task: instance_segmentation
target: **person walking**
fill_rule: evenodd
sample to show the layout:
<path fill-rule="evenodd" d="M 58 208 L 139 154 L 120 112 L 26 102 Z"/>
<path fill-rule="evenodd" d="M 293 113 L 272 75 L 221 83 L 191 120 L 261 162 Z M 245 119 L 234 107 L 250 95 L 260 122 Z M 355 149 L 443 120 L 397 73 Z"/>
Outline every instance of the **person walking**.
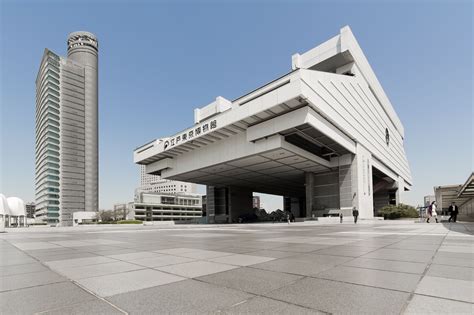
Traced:
<path fill-rule="evenodd" d="M 354 217 L 354 222 L 356 225 L 357 221 L 359 215 L 359 211 L 355 208 L 357 207 L 353 207 L 353 209 L 352 213 Z"/>
<path fill-rule="evenodd" d="M 437 206 L 436 201 L 433 201 L 429 207 L 428 208 L 428 212 L 427 223 L 429 223 L 430 218 L 433 217 L 435 218 L 436 223 L 438 223 L 436 208 L 437 210 Z"/>
<path fill-rule="evenodd" d="M 339 215 L 340 221 L 340 223 L 343 223 L 343 216 L 342 211 Z"/>
<path fill-rule="evenodd" d="M 291 214 L 287 213 L 287 219 L 289 225 L 290 223 L 290 215 Z"/>
<path fill-rule="evenodd" d="M 457 221 L 457 217 L 458 213 L 459 212 L 458 207 L 455 203 L 456 202 L 452 202 L 452 203 L 449 208 L 448 212 L 450 213 L 450 218 L 449 216 L 448 222 L 451 222 L 452 219 L 454 223 L 455 222 Z"/>

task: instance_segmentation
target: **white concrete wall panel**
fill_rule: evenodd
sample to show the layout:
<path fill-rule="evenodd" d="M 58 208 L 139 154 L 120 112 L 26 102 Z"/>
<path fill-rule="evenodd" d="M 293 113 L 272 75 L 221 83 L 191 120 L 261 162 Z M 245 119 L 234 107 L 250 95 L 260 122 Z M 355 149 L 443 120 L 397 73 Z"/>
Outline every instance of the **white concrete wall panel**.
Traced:
<path fill-rule="evenodd" d="M 17 197 L 11 197 L 7 198 L 8 207 L 10 211 L 10 215 L 15 216 L 26 216 L 26 209 L 23 200 Z"/>
<path fill-rule="evenodd" d="M 366 84 L 355 77 L 344 76 L 309 70 L 300 70 L 302 73 L 302 80 L 306 83 L 303 87 L 303 93 L 308 99 L 316 111 L 332 122 L 347 134 L 366 147 L 381 161 L 403 177 L 407 183 L 411 184 L 411 177 L 405 153 L 402 144 L 402 135 L 394 128 L 393 124 L 388 123 L 387 118 L 383 119 L 383 114 L 379 113 L 378 117 L 370 111 L 371 106 L 375 111 L 378 104 L 369 102 L 364 102 L 360 99 L 356 102 L 345 87 L 349 85 L 357 85 L 368 94 L 372 94 Z M 389 128 L 390 138 L 390 143 L 387 147 L 385 140 L 385 128 Z"/>
<path fill-rule="evenodd" d="M 10 213 L 10 211 L 7 199 L 3 194 L 0 194 L 0 215 L 9 215 Z"/>

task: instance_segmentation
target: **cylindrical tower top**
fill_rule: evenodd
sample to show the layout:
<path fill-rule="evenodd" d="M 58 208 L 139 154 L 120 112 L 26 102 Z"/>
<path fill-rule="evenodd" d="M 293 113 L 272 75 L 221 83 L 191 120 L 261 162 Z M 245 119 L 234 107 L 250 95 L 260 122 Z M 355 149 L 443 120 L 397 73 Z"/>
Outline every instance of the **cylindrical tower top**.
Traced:
<path fill-rule="evenodd" d="M 93 49 L 97 52 L 98 52 L 98 43 L 97 39 L 95 35 L 89 32 L 83 31 L 79 31 L 69 34 L 67 42 L 68 48 L 68 53 L 69 55 L 70 51 L 77 47 L 78 48 L 86 48 L 83 46 L 89 47 Z"/>

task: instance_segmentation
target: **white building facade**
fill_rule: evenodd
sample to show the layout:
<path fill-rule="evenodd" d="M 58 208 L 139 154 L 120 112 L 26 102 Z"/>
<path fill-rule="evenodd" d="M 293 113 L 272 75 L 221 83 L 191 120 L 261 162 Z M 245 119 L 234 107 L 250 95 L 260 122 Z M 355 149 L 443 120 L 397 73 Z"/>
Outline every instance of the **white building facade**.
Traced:
<path fill-rule="evenodd" d="M 141 165 L 140 168 L 140 187 L 138 188 L 136 193 L 143 192 L 150 192 L 173 193 L 196 193 L 196 185 L 192 183 L 185 182 L 172 180 L 163 179 L 158 175 L 153 175 L 147 174 L 145 170 L 145 166 Z"/>
<path fill-rule="evenodd" d="M 186 194 L 182 193 L 178 194 L 152 193 L 141 192 L 133 204 L 131 204 L 131 214 L 136 220 L 147 221 L 176 221 L 194 219 L 202 217 L 202 195 L 198 194 Z"/>
<path fill-rule="evenodd" d="M 403 143 L 405 135 L 403 126 L 350 29 L 347 25 L 335 37 L 304 53 L 292 55 L 292 68 L 289 73 L 232 101 L 219 96 L 213 103 L 194 111 L 195 125 L 169 137 L 159 139 L 134 150 L 134 163 L 144 165 L 146 174 L 159 175 L 163 178 L 207 185 L 207 210 L 208 222 L 236 222 L 239 216 L 252 210 L 252 192 L 275 194 L 285 197 L 285 210 L 291 211 L 296 217 L 316 217 L 342 212 L 349 216 L 353 207 L 359 209 L 361 218 L 372 218 L 383 205 L 402 203 L 406 191 L 410 190 L 412 179 Z"/>

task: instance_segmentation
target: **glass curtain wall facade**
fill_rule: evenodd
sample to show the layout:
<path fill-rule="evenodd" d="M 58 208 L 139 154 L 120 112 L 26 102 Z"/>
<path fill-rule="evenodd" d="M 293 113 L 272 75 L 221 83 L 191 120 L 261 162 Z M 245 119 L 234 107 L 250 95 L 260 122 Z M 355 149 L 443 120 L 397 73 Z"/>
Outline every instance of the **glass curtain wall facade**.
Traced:
<path fill-rule="evenodd" d="M 74 32 L 68 36 L 68 57 L 61 57 L 45 48 L 36 83 L 36 221 L 45 222 L 51 225 L 73 226 L 73 212 L 98 211 L 98 42 L 93 34 L 86 32 Z"/>
<path fill-rule="evenodd" d="M 60 115 L 60 57 L 48 50 L 44 56 L 41 65 L 36 84 L 36 137 L 35 141 L 36 151 L 36 158 L 35 162 L 36 174 L 36 189 L 35 193 L 36 197 L 36 217 L 40 220 L 52 224 L 59 223 L 60 187 L 60 126 L 61 122 Z"/>

